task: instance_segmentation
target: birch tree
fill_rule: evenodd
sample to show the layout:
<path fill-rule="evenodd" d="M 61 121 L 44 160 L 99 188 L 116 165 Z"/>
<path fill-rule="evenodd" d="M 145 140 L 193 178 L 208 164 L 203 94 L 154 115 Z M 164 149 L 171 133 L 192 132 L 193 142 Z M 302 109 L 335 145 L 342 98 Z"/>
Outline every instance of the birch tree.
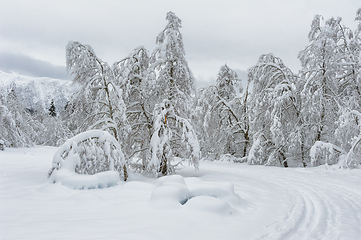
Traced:
<path fill-rule="evenodd" d="M 337 27 L 341 19 L 336 19 L 332 18 L 326 22 L 324 26 L 320 24 L 322 19 L 321 15 L 316 15 L 312 22 L 311 29 L 308 36 L 310 43 L 304 50 L 300 52 L 298 56 L 302 65 L 301 75 L 300 76 L 304 84 L 302 92 L 303 102 L 303 116 L 309 127 L 307 134 L 314 141 L 331 141 L 335 128 L 335 123 L 338 117 L 339 103 L 338 92 L 340 88 L 340 83 L 337 78 L 337 72 L 339 56 L 337 50 Z"/>
<path fill-rule="evenodd" d="M 154 87 L 152 92 L 156 103 L 153 112 L 153 123 L 151 140 L 150 145 L 150 157 L 147 168 L 154 173 L 168 174 L 172 172 L 174 168 L 171 163 L 175 158 L 188 159 L 197 169 L 199 157 L 199 146 L 197 138 L 189 119 L 191 115 L 190 114 L 192 98 L 195 92 L 194 85 L 194 79 L 186 60 L 182 36 L 180 32 L 181 24 L 181 20 L 172 12 L 168 12 L 166 18 L 168 22 L 165 28 L 158 36 L 156 40 L 158 46 L 151 55 L 150 62 L 150 68 L 154 74 Z"/>
<path fill-rule="evenodd" d="M 114 66 L 117 84 L 123 89 L 123 98 L 125 103 L 127 122 L 129 125 L 129 132 L 127 136 L 125 149 L 129 157 L 137 156 L 142 160 L 141 169 L 145 171 L 146 167 L 147 151 L 149 151 L 149 145 L 152 132 L 153 121 L 152 110 L 155 104 L 153 99 L 155 95 L 152 95 L 153 87 L 148 78 L 149 74 L 149 60 L 148 51 L 143 47 L 138 47 L 131 52 L 129 56 L 120 61 L 115 63 Z"/>
<path fill-rule="evenodd" d="M 249 132 L 247 113 L 247 106 L 248 89 L 242 97 L 236 96 L 235 85 L 240 82 L 237 73 L 226 65 L 222 65 L 217 78 L 216 86 L 211 86 L 201 89 L 197 95 L 195 106 L 194 117 L 198 123 L 197 129 L 201 137 L 201 146 L 204 157 L 214 159 L 218 159 L 223 154 L 237 155 L 239 157 L 244 157 L 247 152 L 247 148 L 249 141 L 248 130 Z"/>
<path fill-rule="evenodd" d="M 78 42 L 69 42 L 66 48 L 66 59 L 67 69 L 70 74 L 74 76 L 73 83 L 79 85 L 80 89 L 75 95 L 72 100 L 74 113 L 72 120 L 78 124 L 80 132 L 91 129 L 97 129 L 109 131 L 119 142 L 122 136 L 121 132 L 124 127 L 125 117 L 125 106 L 122 97 L 122 93 L 120 89 L 114 82 L 114 71 L 108 64 L 97 57 L 91 46 L 82 44 Z"/>
<path fill-rule="evenodd" d="M 250 101 L 250 124 L 251 132 L 254 137 L 252 147 L 247 161 L 251 164 L 256 164 L 279 165 L 288 166 L 287 158 L 291 157 L 290 149 L 292 146 L 299 145 L 302 140 L 298 136 L 301 132 L 297 124 L 299 124 L 299 108 L 297 100 L 295 85 L 296 77 L 289 68 L 286 67 L 281 59 L 271 54 L 260 55 L 259 62 L 248 70 L 249 81 L 253 84 L 253 90 Z M 297 140 L 299 144 L 295 144 Z M 293 149 L 293 155 L 294 151 L 299 152 Z"/>
<path fill-rule="evenodd" d="M 183 44 L 182 34 L 180 33 L 181 21 L 173 12 L 168 12 L 166 19 L 168 23 L 162 32 L 156 38 L 157 47 L 152 54 L 150 61 L 151 67 L 156 74 L 156 89 L 157 102 L 159 103 L 163 101 L 163 99 L 167 99 L 171 101 L 177 114 L 183 117 L 189 117 L 190 113 L 190 103 L 195 93 L 194 78 L 192 73 L 185 58 L 185 52 Z"/>

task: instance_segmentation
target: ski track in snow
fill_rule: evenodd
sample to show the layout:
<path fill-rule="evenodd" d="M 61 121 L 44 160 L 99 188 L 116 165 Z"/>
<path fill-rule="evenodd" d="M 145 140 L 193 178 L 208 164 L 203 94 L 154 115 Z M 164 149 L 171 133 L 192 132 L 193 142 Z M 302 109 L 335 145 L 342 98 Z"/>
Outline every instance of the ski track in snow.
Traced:
<path fill-rule="evenodd" d="M 286 189 L 288 195 L 291 199 L 292 203 L 290 207 L 280 220 L 274 222 L 268 225 L 264 234 L 259 239 L 357 239 L 361 239 L 361 186 L 353 187 L 347 186 L 347 182 L 344 182 L 340 179 L 332 180 L 332 178 L 326 179 L 330 182 L 321 182 L 317 179 L 308 178 L 309 173 L 306 171 L 325 172 L 325 170 L 315 169 L 275 169 L 272 167 L 252 166 L 259 169 L 258 175 L 253 171 L 247 172 L 251 166 L 247 166 L 247 171 L 240 169 L 235 170 L 227 168 L 225 174 L 229 176 L 231 173 L 236 179 L 238 175 L 248 179 L 263 181 L 267 182 L 268 187 L 264 189 Z M 281 174 L 266 175 L 273 170 L 277 171 Z M 341 170 L 340 172 L 345 173 L 351 170 Z M 241 187 L 244 182 L 238 182 Z M 288 198 L 285 194 L 284 198 Z"/>
<path fill-rule="evenodd" d="M 175 208 L 155 209 L 149 202 L 152 192 L 156 187 L 156 179 L 149 179 L 139 175 L 131 175 L 129 181 L 107 189 L 77 190 L 46 182 L 47 171 L 50 169 L 52 157 L 57 148 L 45 147 L 38 147 L 27 149 L 8 149 L 4 152 L 0 152 L 0 239 L 158 239 L 282 239 L 323 239 L 331 240 L 342 239 L 353 240 L 361 239 L 361 170 L 327 170 L 323 167 L 302 169 L 282 168 L 215 162 L 200 162 L 200 172 L 191 167 L 185 168 L 178 173 L 189 183 L 200 181 L 207 183 L 216 182 L 230 182 L 234 184 L 234 190 L 242 199 L 243 206 L 237 208 L 237 215 L 226 216 L 211 212 L 202 212 L 179 205 Z"/>

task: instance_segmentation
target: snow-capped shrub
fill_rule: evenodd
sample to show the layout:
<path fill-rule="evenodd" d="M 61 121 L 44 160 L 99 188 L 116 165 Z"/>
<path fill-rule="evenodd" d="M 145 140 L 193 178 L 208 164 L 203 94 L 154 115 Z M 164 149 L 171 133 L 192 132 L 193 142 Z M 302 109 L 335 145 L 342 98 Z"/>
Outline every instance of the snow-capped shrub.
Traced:
<path fill-rule="evenodd" d="M 322 165 L 327 163 L 329 165 L 337 164 L 339 161 L 339 157 L 344 154 L 346 154 L 346 152 L 342 149 L 338 147 L 331 143 L 327 143 L 319 141 L 318 141 L 311 147 L 310 152 L 311 162 L 311 166 L 315 167 L 316 166 Z"/>
<path fill-rule="evenodd" d="M 92 131 L 83 132 L 68 140 L 58 149 L 53 158 L 52 168 L 49 172 L 49 178 L 53 173 L 53 172 L 62 168 L 65 168 L 75 173 L 92 175 L 100 172 L 109 171 L 118 171 L 125 181 L 127 178 L 127 167 L 125 159 L 121 149 L 121 147 L 114 137 L 107 132 L 96 130 L 90 130 Z"/>

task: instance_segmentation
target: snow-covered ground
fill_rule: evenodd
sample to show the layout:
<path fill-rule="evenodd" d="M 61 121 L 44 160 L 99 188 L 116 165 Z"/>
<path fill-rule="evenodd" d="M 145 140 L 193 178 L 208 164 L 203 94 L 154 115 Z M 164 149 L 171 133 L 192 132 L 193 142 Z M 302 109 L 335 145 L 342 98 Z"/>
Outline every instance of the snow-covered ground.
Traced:
<path fill-rule="evenodd" d="M 180 175 L 157 179 L 148 178 L 137 174 L 131 174 L 127 182 L 121 182 L 113 187 L 84 190 L 71 189 L 58 183 L 54 184 L 48 181 L 47 176 L 56 148 L 50 147 L 37 147 L 33 148 L 7 149 L 0 153 L 0 239 L 177 239 L 338 239 L 361 239 L 361 170 L 339 170 L 327 169 L 323 166 L 315 168 L 281 168 L 229 163 L 201 162 L 199 171 L 194 171 L 194 167 L 187 167 L 180 171 Z"/>

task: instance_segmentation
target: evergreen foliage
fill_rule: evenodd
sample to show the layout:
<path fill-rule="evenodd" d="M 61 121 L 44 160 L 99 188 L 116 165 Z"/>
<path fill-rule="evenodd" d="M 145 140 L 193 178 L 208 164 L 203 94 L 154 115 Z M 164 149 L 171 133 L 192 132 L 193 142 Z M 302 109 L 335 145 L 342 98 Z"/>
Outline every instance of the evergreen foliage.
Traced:
<path fill-rule="evenodd" d="M 54 104 L 54 100 L 52 100 L 49 108 L 49 115 L 52 117 L 56 117 L 57 116 L 56 109 Z"/>

